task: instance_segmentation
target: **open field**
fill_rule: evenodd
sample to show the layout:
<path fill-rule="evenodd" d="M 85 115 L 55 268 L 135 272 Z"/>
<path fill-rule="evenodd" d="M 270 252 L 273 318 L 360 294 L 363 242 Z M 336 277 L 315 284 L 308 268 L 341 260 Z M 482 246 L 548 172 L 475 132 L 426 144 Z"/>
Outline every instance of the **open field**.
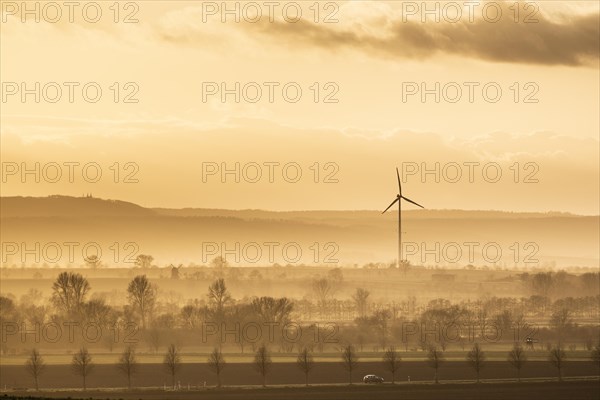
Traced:
<path fill-rule="evenodd" d="M 373 386 L 361 385 L 317 386 L 307 387 L 235 388 L 227 388 L 220 390 L 210 390 L 166 392 L 162 390 L 106 391 L 91 390 L 84 393 L 80 391 L 61 391 L 36 393 L 26 392 L 18 392 L 3 395 L 3 399 L 87 398 L 92 399 L 145 399 L 160 400 L 164 399 L 175 400 L 194 399 L 209 400 L 213 399 L 226 400 L 251 399 L 256 400 L 297 400 L 310 398 L 315 400 L 392 399 L 421 400 L 437 399 L 452 400 L 473 400 L 477 399 L 496 400 L 504 399 L 519 400 L 529 400 L 533 398 L 548 400 L 597 400 L 600 395 L 599 381 L 592 380 L 588 381 L 534 382 L 515 383 L 497 382 L 484 383 L 479 385 L 456 383 L 435 385 L 431 384 L 379 385 Z"/>
<path fill-rule="evenodd" d="M 40 387 L 48 389 L 79 388 L 82 380 L 72 373 L 70 365 L 49 365 L 40 379 Z M 176 379 L 182 387 L 200 387 L 216 385 L 216 376 L 208 370 L 205 363 L 187 363 L 182 365 Z M 222 374 L 223 385 L 261 385 L 261 378 L 250 363 L 228 363 Z M 348 374 L 339 362 L 318 362 L 310 374 L 309 383 L 320 384 L 344 384 L 348 382 Z M 101 388 L 122 387 L 126 386 L 126 379 L 118 370 L 115 365 L 101 364 L 95 366 L 87 381 L 88 387 Z M 140 364 L 139 371 L 133 379 L 133 386 L 140 387 L 170 386 L 171 381 L 163 364 Z M 280 385 L 304 384 L 304 376 L 295 363 L 283 362 L 273 365 L 267 377 L 267 384 Z M 403 362 L 395 376 L 398 382 L 407 382 L 410 375 L 410 381 L 432 381 L 434 371 L 423 361 Z M 30 388 L 32 383 L 23 366 L 3 365 L 0 369 L 0 387 L 5 388 Z M 440 366 L 439 377 L 442 381 L 461 381 L 467 379 L 475 379 L 475 374 L 465 361 L 447 361 Z M 515 379 L 515 373 L 507 362 L 488 361 L 481 374 L 481 379 Z M 599 370 L 592 362 L 584 361 L 566 361 L 562 376 L 569 377 L 598 376 Z M 523 378 L 533 378 L 556 377 L 556 370 L 547 362 L 527 362 L 520 373 Z M 382 362 L 360 362 L 353 374 L 353 381 L 358 383 L 365 374 L 376 374 L 383 377 L 391 382 L 391 374 L 385 370 Z"/>

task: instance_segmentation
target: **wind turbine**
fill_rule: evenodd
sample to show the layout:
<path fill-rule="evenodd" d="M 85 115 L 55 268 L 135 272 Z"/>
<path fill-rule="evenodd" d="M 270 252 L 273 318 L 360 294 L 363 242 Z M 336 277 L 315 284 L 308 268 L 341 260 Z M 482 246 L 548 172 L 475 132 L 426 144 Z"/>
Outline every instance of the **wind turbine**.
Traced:
<path fill-rule="evenodd" d="M 397 267 L 400 268 L 401 261 L 403 263 L 402 256 L 402 243 L 401 239 L 402 235 L 401 224 L 401 200 L 403 199 L 419 207 L 424 208 L 424 207 L 408 198 L 402 195 L 401 179 L 400 181 L 398 168 L 396 167 L 398 186 L 399 193 L 397 195 L 395 199 L 382 213 L 383 214 L 388 210 L 398 201 L 398 258 Z"/>

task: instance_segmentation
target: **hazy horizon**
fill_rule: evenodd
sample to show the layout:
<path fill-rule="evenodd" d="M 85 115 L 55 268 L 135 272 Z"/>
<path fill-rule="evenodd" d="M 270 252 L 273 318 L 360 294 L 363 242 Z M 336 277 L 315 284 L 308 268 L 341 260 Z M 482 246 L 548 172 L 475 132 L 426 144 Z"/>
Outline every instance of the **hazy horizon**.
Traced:
<path fill-rule="evenodd" d="M 178 210 L 193 209 L 212 210 L 235 211 L 254 211 L 277 212 L 285 213 L 288 212 L 325 212 L 329 211 L 334 212 L 377 212 L 381 213 L 382 209 L 334 209 L 336 208 L 326 209 L 316 208 L 312 209 L 308 208 L 302 209 L 277 209 L 255 208 L 226 208 L 206 207 L 201 205 L 193 206 L 176 206 L 168 207 L 160 205 L 150 205 L 124 199 L 120 198 L 103 198 L 90 193 L 94 199 L 112 201 L 118 201 L 135 204 L 150 209 L 165 209 Z M 599 216 L 600 214 L 586 214 L 554 209 L 533 211 L 529 210 L 486 209 L 448 208 L 426 208 L 421 210 L 416 208 L 410 209 L 403 208 L 403 213 L 430 211 L 459 211 L 482 212 L 514 213 L 517 214 L 564 214 L 576 216 Z M 81 198 L 86 198 L 87 194 L 79 195 L 69 195 L 52 193 L 52 194 L 32 196 L 14 195 L 1 195 L 0 198 L 37 198 L 58 197 Z M 397 210 L 392 209 L 387 212 L 397 213 Z"/>
<path fill-rule="evenodd" d="M 63 263 L 67 248 L 59 243 L 96 243 L 108 265 L 128 265 L 121 257 L 113 260 L 106 255 L 114 253 L 114 244 L 135 243 L 135 254 L 151 254 L 159 265 L 204 263 L 221 254 L 234 265 L 280 264 L 305 265 L 320 265 L 325 259 L 329 265 L 363 265 L 394 260 L 397 247 L 397 210 L 383 214 L 378 210 L 317 210 L 277 211 L 250 209 L 233 210 L 205 208 L 147 208 L 135 203 L 86 197 L 55 196 L 51 197 L 0 197 L 3 265 L 35 260 L 27 251 L 37 248 L 34 254 L 43 258 L 47 251 L 62 253 Z M 564 213 L 520 213 L 503 211 L 403 209 L 403 246 L 412 265 L 464 266 L 468 264 L 531 267 L 596 267 L 600 261 L 600 216 L 587 216 Z M 288 256 L 282 249 L 292 246 L 298 253 L 298 258 Z M 277 244 L 278 248 L 270 247 L 269 243 Z"/>
<path fill-rule="evenodd" d="M 309 211 L 319 212 L 320 211 L 325 212 L 329 211 L 334 212 L 351 212 L 356 211 L 377 212 L 381 213 L 382 210 L 373 208 L 374 209 L 337 209 L 333 208 L 327 209 L 322 208 L 288 209 L 245 208 L 225 208 L 205 207 L 200 205 L 196 206 L 166 207 L 158 205 L 148 205 L 119 198 L 105 198 L 97 196 L 92 193 L 89 193 L 78 196 L 53 193 L 53 194 L 34 196 L 28 196 L 16 195 L 10 196 L 2 195 L 0 198 L 17 198 L 21 197 L 26 198 L 66 197 L 75 198 L 85 198 L 89 194 L 96 200 L 118 201 L 135 204 L 145 208 L 152 209 L 183 210 L 188 209 L 211 210 L 236 211 L 257 211 L 289 213 Z M 421 210 L 416 207 L 412 209 L 402 209 L 403 213 L 434 211 L 462 211 L 485 212 L 511 213 L 518 214 L 563 214 L 586 217 L 590 217 L 599 216 L 600 214 L 580 214 L 568 211 L 554 210 L 524 211 L 526 210 L 481 209 L 453 208 L 426 208 Z M 397 213 L 397 210 L 391 209 L 386 212 Z"/>
<path fill-rule="evenodd" d="M 0 399 L 73 398 L 128 400 L 308 400 L 487 399 L 600 400 L 600 1 L 581 0 L 426 0 L 198 1 L 192 0 L 0 1 Z"/>

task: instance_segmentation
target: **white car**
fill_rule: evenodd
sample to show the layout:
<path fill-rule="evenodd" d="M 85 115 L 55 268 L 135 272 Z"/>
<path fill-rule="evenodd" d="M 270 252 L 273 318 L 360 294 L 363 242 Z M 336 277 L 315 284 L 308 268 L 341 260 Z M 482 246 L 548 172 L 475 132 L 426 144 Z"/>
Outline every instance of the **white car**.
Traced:
<path fill-rule="evenodd" d="M 384 379 L 383 378 L 376 375 L 371 374 L 369 375 L 364 376 L 363 381 L 363 382 L 367 384 L 370 383 L 383 383 L 384 381 Z"/>

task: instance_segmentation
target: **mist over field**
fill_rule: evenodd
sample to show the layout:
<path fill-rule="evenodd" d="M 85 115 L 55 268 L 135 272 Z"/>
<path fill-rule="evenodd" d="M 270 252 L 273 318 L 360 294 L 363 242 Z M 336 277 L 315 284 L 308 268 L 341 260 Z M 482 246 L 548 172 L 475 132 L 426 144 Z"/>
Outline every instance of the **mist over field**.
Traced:
<path fill-rule="evenodd" d="M 227 400 L 600 400 L 600 3 L 592 1 L 492 0 L 467 1 L 355 0 L 273 1 L 149 0 L 95 1 L 0 0 L 0 399 Z"/>
<path fill-rule="evenodd" d="M 366 258 L 371 254 L 385 254 L 384 246 L 393 248 L 393 242 L 383 239 L 394 231 L 395 218 L 375 211 L 309 211 L 275 212 L 257 210 L 151 209 L 120 201 L 60 196 L 42 198 L 2 197 L 2 244 L 1 295 L 2 353 L 0 384 L 27 388 L 33 376 L 35 385 L 50 389 L 130 387 L 170 390 L 197 390 L 207 386 L 271 384 L 338 384 L 365 376 L 381 376 L 402 382 L 438 379 L 450 382 L 472 377 L 472 367 L 479 379 L 513 379 L 516 369 L 520 380 L 546 379 L 557 371 L 560 378 L 580 378 L 595 374 L 594 358 L 598 355 L 600 280 L 596 261 L 575 249 L 594 249 L 594 228 L 599 218 L 560 213 L 511 213 L 492 211 L 426 210 L 405 213 L 405 228 L 423 241 L 450 238 L 471 243 L 494 236 L 496 245 L 538 232 L 539 260 L 532 262 L 499 259 L 489 263 L 490 254 L 469 254 L 473 259 L 435 262 L 434 258 L 457 257 L 430 245 L 427 254 L 434 262 L 423 262 L 406 248 L 407 260 L 397 266 L 390 251 L 388 260 Z M 312 250 L 316 256 L 329 236 L 337 238 L 330 257 L 322 260 L 276 252 L 285 246 Z M 578 233 L 561 246 L 548 246 L 557 240 L 556 234 L 539 235 L 540 231 L 556 232 L 562 229 Z M 269 243 L 266 260 L 246 251 L 249 246 L 260 251 L 260 242 Z M 545 244 L 553 256 L 541 253 Z"/>
<path fill-rule="evenodd" d="M 300 211 L 278 212 L 254 210 L 178 209 L 146 208 L 127 202 L 84 197 L 53 196 L 45 198 L 1 197 L 3 246 L 2 263 L 6 265 L 36 264 L 36 254 L 48 253 L 42 264 L 56 259 L 59 264 L 83 265 L 82 252 L 87 243 L 98 243 L 102 260 L 107 266 L 131 266 L 138 254 L 150 253 L 159 264 L 205 264 L 216 256 L 225 256 L 230 264 L 242 266 L 277 264 L 347 266 L 355 267 L 370 263 L 389 263 L 396 257 L 394 235 L 397 213 L 382 215 L 377 211 Z M 404 248 L 412 264 L 445 267 L 461 267 L 469 264 L 492 267 L 546 268 L 597 267 L 600 242 L 598 216 L 582 216 L 565 213 L 524 213 L 492 211 L 434 210 L 407 210 L 403 216 L 405 225 Z M 71 247 L 75 256 L 69 258 L 69 247 L 63 243 L 77 243 Z M 49 243 L 57 243 L 56 248 L 43 249 Z M 89 253 L 99 252 L 93 247 Z M 33 249 L 28 256 L 26 249 Z"/>

